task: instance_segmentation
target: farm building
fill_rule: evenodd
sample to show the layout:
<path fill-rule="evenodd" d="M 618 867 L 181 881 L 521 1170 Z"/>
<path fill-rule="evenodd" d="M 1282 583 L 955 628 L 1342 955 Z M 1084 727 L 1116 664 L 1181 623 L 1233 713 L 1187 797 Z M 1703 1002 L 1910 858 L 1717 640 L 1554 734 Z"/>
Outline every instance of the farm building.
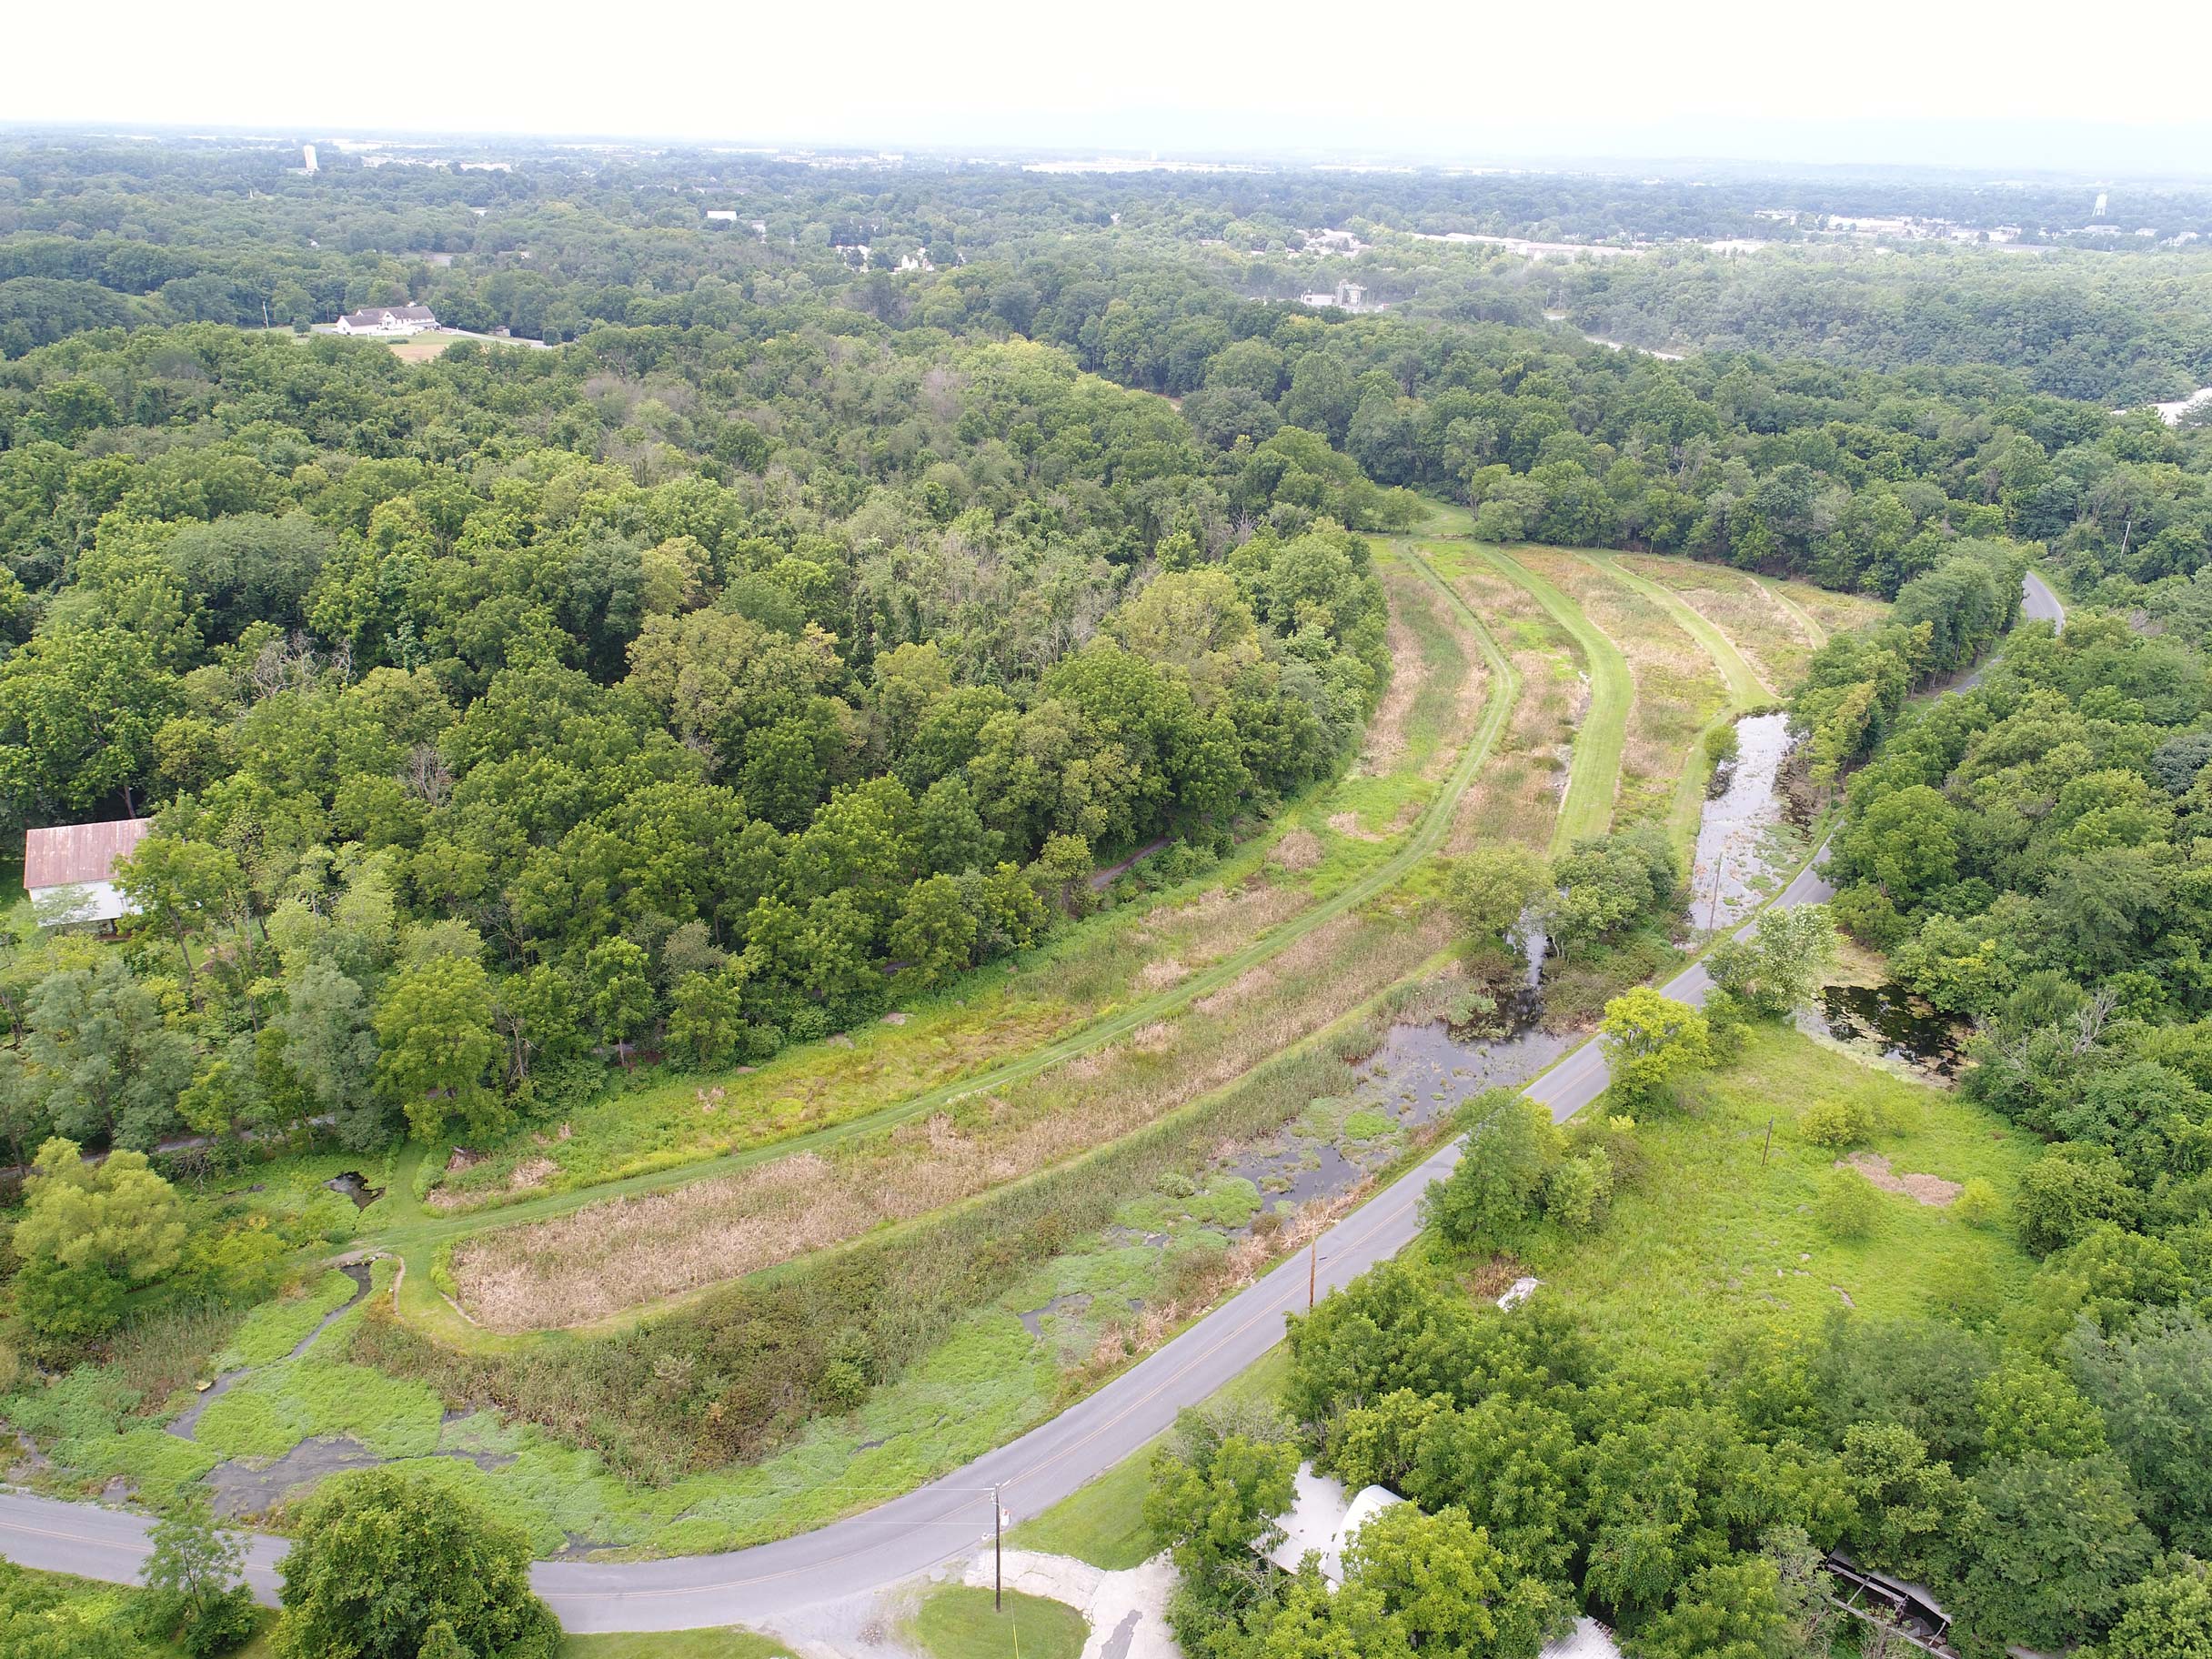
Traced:
<path fill-rule="evenodd" d="M 439 326 L 431 309 L 423 306 L 400 306 L 364 308 L 339 317 L 336 326 L 337 333 L 352 335 L 404 336 L 437 329 Z"/>
<path fill-rule="evenodd" d="M 137 910 L 113 881 L 116 863 L 136 848 L 153 826 L 151 819 L 136 818 L 90 824 L 33 829 L 25 835 L 25 883 L 39 927 L 109 923 Z"/>

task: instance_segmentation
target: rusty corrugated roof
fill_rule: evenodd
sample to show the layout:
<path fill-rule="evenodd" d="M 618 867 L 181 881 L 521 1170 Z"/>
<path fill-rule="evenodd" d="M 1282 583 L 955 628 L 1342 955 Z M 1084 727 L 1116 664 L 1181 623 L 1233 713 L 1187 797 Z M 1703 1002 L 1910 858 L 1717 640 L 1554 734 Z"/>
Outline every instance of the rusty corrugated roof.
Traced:
<path fill-rule="evenodd" d="M 153 827 L 152 819 L 140 818 L 79 825 L 30 829 L 25 837 L 24 884 L 27 891 L 109 880 L 118 860 L 135 849 Z"/>

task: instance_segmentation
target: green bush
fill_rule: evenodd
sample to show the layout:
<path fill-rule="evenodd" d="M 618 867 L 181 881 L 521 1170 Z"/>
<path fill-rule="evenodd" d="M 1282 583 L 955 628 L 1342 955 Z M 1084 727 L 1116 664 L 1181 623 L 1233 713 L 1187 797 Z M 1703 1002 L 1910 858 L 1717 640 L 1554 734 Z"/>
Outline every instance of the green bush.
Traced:
<path fill-rule="evenodd" d="M 1881 1219 L 1881 1197 L 1875 1188 L 1855 1170 L 1838 1167 L 1825 1176 L 1816 1206 L 1817 1220 L 1832 1237 L 1843 1241 L 1863 1240 L 1874 1233 Z"/>
<path fill-rule="evenodd" d="M 1800 1136 L 1811 1145 L 1835 1148 L 1861 1143 L 1869 1138 L 1874 1129 L 1873 1115 L 1863 1101 L 1853 1099 L 1819 1101 L 1801 1112 L 1798 1122 Z"/>
<path fill-rule="evenodd" d="M 1582 1157 L 1568 1159 L 1553 1169 L 1544 1184 L 1545 1212 L 1569 1229 L 1586 1232 L 1603 1223 L 1615 1186 L 1612 1162 L 1604 1148 L 1596 1147 Z"/>
<path fill-rule="evenodd" d="M 1998 1218 L 2002 1210 L 2002 1201 L 1994 1184 L 1985 1178 L 1976 1177 L 1966 1181 L 1952 1206 L 1954 1215 L 1967 1225 L 1978 1228 L 1991 1226 Z"/>

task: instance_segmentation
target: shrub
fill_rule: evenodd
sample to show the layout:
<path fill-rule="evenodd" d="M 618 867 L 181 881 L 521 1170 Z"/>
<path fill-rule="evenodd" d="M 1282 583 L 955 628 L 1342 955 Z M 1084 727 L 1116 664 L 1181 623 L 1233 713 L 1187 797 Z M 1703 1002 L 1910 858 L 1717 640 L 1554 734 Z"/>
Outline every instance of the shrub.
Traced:
<path fill-rule="evenodd" d="M 1848 1168 L 1833 1169 L 1824 1180 L 1815 1210 L 1819 1222 L 1834 1239 L 1852 1241 L 1866 1238 L 1875 1231 L 1880 1221 L 1881 1201 L 1878 1192 L 1859 1172 Z"/>
<path fill-rule="evenodd" d="M 1544 1189 L 1545 1212 L 1565 1227 L 1578 1231 L 1591 1230 L 1603 1222 L 1614 1191 L 1613 1162 L 1601 1146 L 1583 1156 L 1570 1159 L 1557 1165 L 1547 1177 Z"/>
<path fill-rule="evenodd" d="M 1535 1200 L 1559 1155 L 1559 1133 L 1543 1108 L 1511 1091 L 1498 1089 L 1478 1099 L 1462 1159 L 1449 1178 L 1432 1183 L 1423 1200 L 1423 1218 L 1453 1249 L 1494 1248 L 1510 1239 L 1528 1220 Z"/>
<path fill-rule="evenodd" d="M 1866 1141 L 1873 1130 L 1872 1114 L 1863 1101 L 1854 1099 L 1818 1101 L 1800 1113 L 1798 1125 L 1801 1137 L 1812 1145 L 1831 1148 L 1848 1146 Z"/>
<path fill-rule="evenodd" d="M 1995 1223 L 2002 1211 L 2002 1201 L 1994 1184 L 1985 1178 L 1974 1177 L 1966 1182 L 1952 1206 L 1954 1215 L 1967 1225 L 1984 1229 Z"/>

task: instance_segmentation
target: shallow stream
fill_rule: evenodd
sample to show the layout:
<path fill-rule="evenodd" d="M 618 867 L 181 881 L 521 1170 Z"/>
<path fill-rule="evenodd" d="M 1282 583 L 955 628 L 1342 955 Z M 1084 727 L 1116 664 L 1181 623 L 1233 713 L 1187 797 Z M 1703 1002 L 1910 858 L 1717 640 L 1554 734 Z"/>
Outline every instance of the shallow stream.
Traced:
<path fill-rule="evenodd" d="M 1691 915 L 1696 929 L 1710 932 L 1734 927 L 1764 901 L 1803 858 L 1803 838 L 1784 820 L 1784 804 L 1775 786 L 1790 745 L 1786 714 L 1751 715 L 1736 724 L 1739 751 L 1722 793 L 1706 800 L 1694 849 L 1691 876 Z"/>

